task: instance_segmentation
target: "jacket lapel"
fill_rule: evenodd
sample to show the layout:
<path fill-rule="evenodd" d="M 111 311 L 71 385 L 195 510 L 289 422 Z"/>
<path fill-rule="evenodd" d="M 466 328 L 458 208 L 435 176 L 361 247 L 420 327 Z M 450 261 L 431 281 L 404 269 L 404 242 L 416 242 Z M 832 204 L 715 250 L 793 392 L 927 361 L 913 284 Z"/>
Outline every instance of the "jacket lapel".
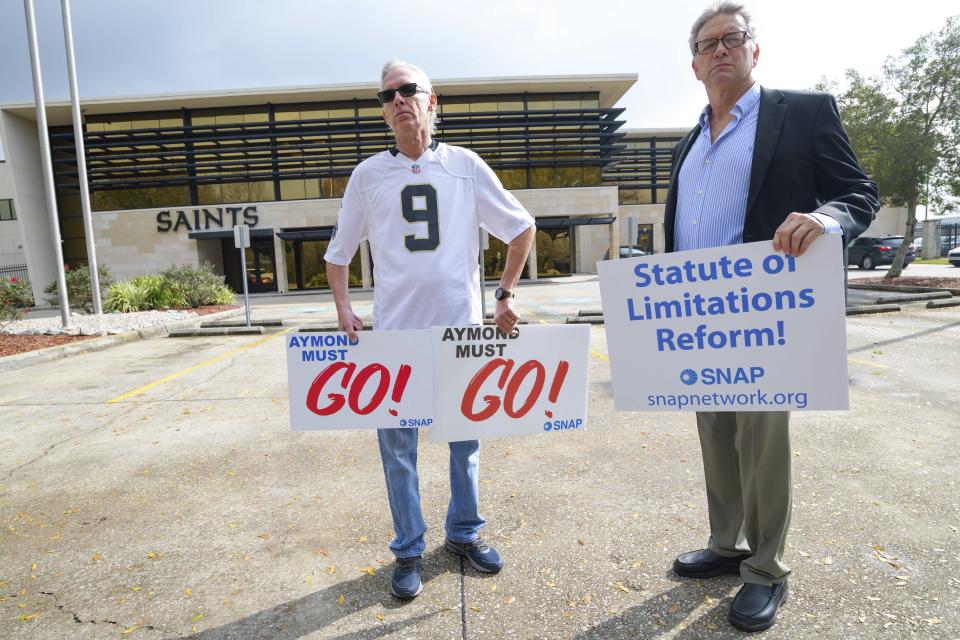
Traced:
<path fill-rule="evenodd" d="M 749 188 L 746 209 L 746 219 L 748 220 L 766 176 L 777 146 L 788 107 L 781 103 L 783 96 L 778 90 L 771 90 L 761 87 L 761 93 Z"/>
<path fill-rule="evenodd" d="M 665 208 L 664 224 L 665 242 L 665 249 L 668 253 L 673 250 L 673 232 L 678 196 L 678 182 L 680 169 L 685 159 L 701 131 L 701 127 L 698 123 L 679 143 L 680 147 L 674 155 L 667 201 Z"/>

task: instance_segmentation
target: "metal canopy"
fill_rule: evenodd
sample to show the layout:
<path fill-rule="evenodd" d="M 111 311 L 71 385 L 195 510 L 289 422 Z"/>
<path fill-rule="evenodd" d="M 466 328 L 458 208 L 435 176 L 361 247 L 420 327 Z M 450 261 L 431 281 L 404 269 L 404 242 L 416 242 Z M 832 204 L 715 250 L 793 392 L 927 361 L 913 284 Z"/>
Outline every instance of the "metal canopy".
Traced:
<path fill-rule="evenodd" d="M 603 225 L 612 223 L 617 219 L 611 215 L 610 217 L 578 217 L 556 218 L 537 218 L 536 223 L 537 229 L 549 229 L 562 228 L 572 226 L 595 225 Z"/>

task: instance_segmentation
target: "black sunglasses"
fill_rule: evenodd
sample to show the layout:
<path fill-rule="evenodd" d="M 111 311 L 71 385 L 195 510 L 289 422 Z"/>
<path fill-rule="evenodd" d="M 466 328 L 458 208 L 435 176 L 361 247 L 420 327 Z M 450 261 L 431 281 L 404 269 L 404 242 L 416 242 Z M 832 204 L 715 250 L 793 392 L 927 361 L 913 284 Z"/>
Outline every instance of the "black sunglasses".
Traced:
<path fill-rule="evenodd" d="M 402 97 L 407 98 L 414 96 L 417 93 L 425 93 L 429 95 L 430 91 L 419 87 L 416 83 L 407 83 L 395 89 L 385 89 L 376 93 L 381 104 L 385 104 L 391 102 L 395 99 L 395 96 L 398 92 Z"/>
<path fill-rule="evenodd" d="M 746 31 L 739 31 L 726 34 L 719 38 L 710 38 L 699 41 L 695 43 L 696 52 L 701 55 L 713 53 L 717 49 L 719 42 L 723 42 L 724 47 L 728 50 L 740 47 L 752 36 Z"/>

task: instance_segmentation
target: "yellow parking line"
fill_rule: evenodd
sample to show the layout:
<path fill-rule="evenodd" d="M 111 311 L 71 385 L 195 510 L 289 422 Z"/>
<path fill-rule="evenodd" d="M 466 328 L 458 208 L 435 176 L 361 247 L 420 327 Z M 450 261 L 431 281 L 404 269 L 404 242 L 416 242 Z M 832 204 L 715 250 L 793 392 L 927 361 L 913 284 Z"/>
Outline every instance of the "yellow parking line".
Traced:
<path fill-rule="evenodd" d="M 118 403 L 130 398 L 141 394 L 174 379 L 178 378 L 191 372 L 212 364 L 257 346 L 274 337 L 282 335 L 292 330 L 293 326 L 274 334 L 268 335 L 254 342 L 230 351 L 159 379 L 109 400 L 108 404 Z"/>
<path fill-rule="evenodd" d="M 591 349 L 590 354 L 593 356 L 605 361 L 609 362 L 609 357 L 606 355 L 597 351 Z"/>
<path fill-rule="evenodd" d="M 852 358 L 848 358 L 848 362 L 853 363 L 876 367 L 879 368 L 890 368 L 889 365 L 886 365 L 874 362 Z"/>

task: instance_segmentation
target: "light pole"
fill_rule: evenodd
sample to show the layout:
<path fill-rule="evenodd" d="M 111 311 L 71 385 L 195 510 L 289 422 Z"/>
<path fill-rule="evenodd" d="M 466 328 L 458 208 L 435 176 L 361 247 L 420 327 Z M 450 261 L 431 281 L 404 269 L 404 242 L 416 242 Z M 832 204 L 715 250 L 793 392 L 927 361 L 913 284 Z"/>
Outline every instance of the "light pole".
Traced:
<path fill-rule="evenodd" d="M 69 328 L 70 324 L 69 302 L 67 296 L 66 281 L 64 271 L 64 266 L 53 173 L 40 65 L 33 0 L 24 0 L 24 6 L 35 96 L 35 105 L 46 203 L 56 263 L 57 284 L 63 329 Z"/>

